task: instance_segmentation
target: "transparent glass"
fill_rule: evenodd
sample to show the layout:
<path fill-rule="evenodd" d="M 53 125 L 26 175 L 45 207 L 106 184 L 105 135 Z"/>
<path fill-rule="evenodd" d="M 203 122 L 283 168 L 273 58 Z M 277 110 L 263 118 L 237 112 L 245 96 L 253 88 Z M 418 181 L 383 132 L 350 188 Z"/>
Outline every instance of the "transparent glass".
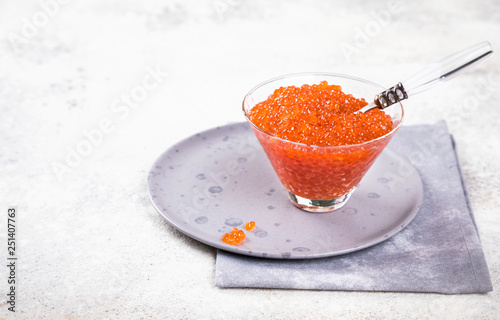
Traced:
<path fill-rule="evenodd" d="M 325 73 L 301 73 L 282 76 L 267 81 L 253 88 L 245 97 L 243 101 L 243 111 L 254 132 L 265 152 L 279 179 L 288 193 L 290 201 L 296 206 L 306 211 L 313 212 L 328 212 L 341 208 L 348 200 L 365 174 L 389 142 L 402 123 L 403 119 L 403 107 L 399 102 L 383 110 L 392 117 L 394 125 L 393 130 L 382 137 L 360 144 L 340 146 L 315 146 L 289 141 L 275 136 L 263 130 L 254 124 L 248 117 L 248 112 L 258 103 L 265 100 L 278 88 L 293 85 L 297 86 L 317 84 L 326 80 L 329 84 L 341 86 L 343 92 L 359 98 L 371 99 L 384 88 L 371 82 L 361 79 L 339 74 Z"/>

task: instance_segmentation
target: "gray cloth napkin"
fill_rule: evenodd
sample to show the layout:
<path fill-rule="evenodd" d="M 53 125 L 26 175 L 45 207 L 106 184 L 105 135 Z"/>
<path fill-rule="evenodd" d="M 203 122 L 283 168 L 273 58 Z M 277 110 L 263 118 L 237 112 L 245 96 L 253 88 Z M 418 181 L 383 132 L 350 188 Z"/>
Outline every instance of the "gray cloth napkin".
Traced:
<path fill-rule="evenodd" d="M 216 287 L 243 287 L 297 289 L 415 292 L 462 293 L 479 293 L 493 291 L 492 284 L 473 216 L 462 181 L 452 138 L 449 133 L 445 121 L 432 125 L 403 126 L 390 143 L 389 148 L 407 157 L 420 173 L 424 187 L 424 197 L 422 207 L 412 222 L 403 230 L 393 237 L 377 245 L 349 254 L 325 258 L 298 260 L 286 260 L 259 258 L 235 254 L 218 250 L 216 262 Z"/>

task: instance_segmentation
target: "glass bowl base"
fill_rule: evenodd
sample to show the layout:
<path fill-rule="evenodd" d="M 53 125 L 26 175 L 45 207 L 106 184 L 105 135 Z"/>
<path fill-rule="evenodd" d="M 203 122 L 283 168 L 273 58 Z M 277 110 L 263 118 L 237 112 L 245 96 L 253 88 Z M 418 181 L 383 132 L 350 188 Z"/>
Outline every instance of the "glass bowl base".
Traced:
<path fill-rule="evenodd" d="M 291 202 L 297 207 L 305 211 L 318 213 L 329 212 L 337 210 L 344 206 L 347 202 L 355 189 L 342 196 L 333 199 L 325 200 L 313 200 L 298 196 L 289 191 L 288 192 L 288 196 Z"/>

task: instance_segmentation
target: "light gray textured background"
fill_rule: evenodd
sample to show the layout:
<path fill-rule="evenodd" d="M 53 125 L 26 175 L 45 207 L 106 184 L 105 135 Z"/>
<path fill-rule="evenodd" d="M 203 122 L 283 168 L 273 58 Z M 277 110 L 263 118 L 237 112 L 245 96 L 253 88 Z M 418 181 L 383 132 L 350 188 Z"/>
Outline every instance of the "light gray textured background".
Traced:
<path fill-rule="evenodd" d="M 445 117 L 456 141 L 457 152 L 495 290 L 485 295 L 457 295 L 242 289 L 219 289 L 214 286 L 215 250 L 185 236 L 168 226 L 150 203 L 146 189 L 147 174 L 151 164 L 170 145 L 201 130 L 243 120 L 240 110 L 241 98 L 255 84 L 281 74 L 306 71 L 324 71 L 350 74 L 389 86 L 409 76 L 431 62 L 477 42 L 487 40 L 500 49 L 500 4 L 497 0 L 419 1 L 328 1 L 224 0 L 190 1 L 44 0 L 38 1 L 5 1 L 0 3 L 0 189 L 0 214 L 4 218 L 7 206 L 17 205 L 20 215 L 18 223 L 19 264 L 18 313 L 13 317 L 0 301 L 0 318 L 9 319 L 235 319 L 267 318 L 284 319 L 342 318 L 347 319 L 499 319 L 500 298 L 500 217 L 500 173 L 498 129 L 500 125 L 500 61 L 497 55 L 477 68 L 435 89 L 415 97 L 406 104 L 406 124 L 434 123 Z M 0 263 L 6 260 L 6 223 L 0 223 Z M 6 296 L 7 267 L 0 268 L 0 295 Z"/>

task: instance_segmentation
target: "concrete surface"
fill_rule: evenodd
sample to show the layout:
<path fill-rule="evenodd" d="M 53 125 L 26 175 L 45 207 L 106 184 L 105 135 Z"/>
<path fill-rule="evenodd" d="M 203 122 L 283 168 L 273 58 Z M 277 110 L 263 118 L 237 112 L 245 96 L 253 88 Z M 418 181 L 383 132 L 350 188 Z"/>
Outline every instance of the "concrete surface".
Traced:
<path fill-rule="evenodd" d="M 500 51 L 500 2 L 495 0 L 421 1 L 267 1 L 219 0 L 197 1 L 40 0 L 0 2 L 0 215 L 0 262 L 0 319 L 500 319 L 500 215 L 500 153 L 499 149 L 500 107 L 500 61 L 497 55 L 455 79 L 407 101 L 405 124 L 433 123 L 445 118 L 456 141 L 458 154 L 495 290 L 489 294 L 465 295 L 241 289 L 219 289 L 214 286 L 215 249 L 188 238 L 168 225 L 152 206 L 145 183 L 152 162 L 170 145 L 201 130 L 244 120 L 240 110 L 242 98 L 252 86 L 277 75 L 307 71 L 321 71 L 350 74 L 391 87 L 428 64 L 485 39 Z M 9 207 L 16 206 L 15 314 L 8 310 L 9 286 L 7 215 Z"/>

